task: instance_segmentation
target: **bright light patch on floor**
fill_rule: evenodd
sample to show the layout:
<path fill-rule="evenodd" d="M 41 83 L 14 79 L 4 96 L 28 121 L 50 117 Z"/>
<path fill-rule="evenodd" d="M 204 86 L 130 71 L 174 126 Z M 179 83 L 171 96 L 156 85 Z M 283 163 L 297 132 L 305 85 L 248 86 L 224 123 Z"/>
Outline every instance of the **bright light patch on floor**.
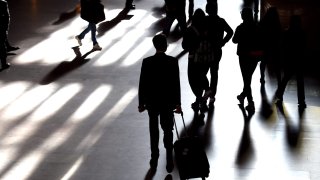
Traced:
<path fill-rule="evenodd" d="M 96 108 L 102 103 L 109 94 L 111 92 L 112 86 L 108 85 L 103 85 L 99 87 L 82 103 L 82 104 L 75 112 L 72 116 L 71 119 L 73 122 L 77 122 L 82 120 L 86 118 L 92 113 L 93 113 Z"/>
<path fill-rule="evenodd" d="M 54 114 L 60 109 L 73 97 L 81 90 L 82 86 L 78 84 L 74 83 L 75 84 L 70 84 L 62 88 L 54 94 L 48 99 L 29 117 L 22 123 L 17 126 L 11 130 L 12 133 L 19 132 L 19 136 L 15 136 L 14 143 L 19 144 L 28 139 L 36 133 L 42 126 L 43 121 L 49 117 Z M 17 179 L 22 179 L 30 175 L 32 172 L 48 153 L 65 142 L 69 138 L 58 138 L 57 131 L 51 135 L 40 145 L 33 151 L 28 154 L 25 154 L 22 159 L 15 165 L 6 176 L 9 178 L 14 177 Z M 18 146 L 12 146 L 11 153 L 18 152 L 20 147 Z M 70 136 L 73 131 L 69 131 L 66 135 Z M 1 142 L 5 143 L 8 141 L 4 138 Z M 10 140 L 11 135 L 8 135 L 8 136 Z M 46 92 L 43 89 L 42 92 Z M 17 172 L 15 173 L 11 173 L 10 172 Z M 44 85 L 40 87 L 45 87 Z M 11 144 L 14 142 L 10 142 Z"/>
<path fill-rule="evenodd" d="M 126 53 L 130 53 L 131 49 L 141 44 L 139 41 L 144 34 L 147 33 L 148 29 L 157 19 L 150 14 L 152 13 L 145 13 L 147 12 L 141 10 L 137 12 L 142 14 L 135 15 L 130 21 L 124 21 L 126 22 L 122 25 L 121 29 L 125 29 L 128 31 L 125 35 L 121 37 L 117 43 L 112 46 L 96 61 L 94 65 L 97 66 L 106 66 L 114 63 L 121 59 Z M 138 61 L 133 57 L 129 57 L 134 59 L 134 61 Z M 116 27 L 115 30 L 116 30 L 120 27 Z M 140 53 L 143 55 L 142 51 Z"/>
<path fill-rule="evenodd" d="M 40 128 L 44 120 L 48 118 L 52 115 L 56 113 L 56 111 L 62 108 L 64 104 L 78 92 L 80 88 L 75 85 L 67 86 L 54 94 L 48 99 L 48 97 L 52 92 L 41 89 L 37 89 L 31 93 L 32 95 L 26 97 L 36 97 L 36 95 L 32 93 L 41 92 L 45 93 L 45 95 L 37 97 L 39 98 L 35 104 L 37 105 L 31 108 L 36 109 L 33 113 L 22 122 L 18 124 L 8 132 L 7 138 L 2 138 L 2 142 L 6 144 L 17 144 L 21 143 L 26 140 L 36 132 Z M 9 137 L 15 136 L 14 141 Z M 37 108 L 35 107 L 39 105 L 38 103 L 43 103 Z M 19 136 L 16 136 L 16 132 L 19 132 Z M 46 99 L 44 103 L 41 102 Z M 43 85 L 39 87 L 44 87 Z"/>
<path fill-rule="evenodd" d="M 79 151 L 84 152 L 86 153 L 100 138 L 103 134 L 105 130 L 106 127 L 111 123 L 116 120 L 116 119 L 125 109 L 133 100 L 137 95 L 138 92 L 136 88 L 132 88 L 125 94 L 124 95 L 103 118 L 99 120 L 96 124 L 90 131 L 77 148 Z"/>
<path fill-rule="evenodd" d="M 18 82 L 14 82 L 3 84 L 1 86 L 0 91 L 1 97 L 0 106 L 0 110 L 1 110 L 7 106 L 24 93 L 31 85 L 29 82 L 19 81 Z M 1 113 L 0 115 L 1 117 Z"/>
<path fill-rule="evenodd" d="M 5 108 L 2 114 L 2 120 L 12 121 L 13 120 L 18 120 L 23 116 L 33 111 L 40 104 L 47 98 L 51 95 L 55 89 L 55 85 L 51 85 L 47 86 L 37 86 L 25 92 L 18 98 L 14 101 L 12 101 L 10 105 Z"/>
<path fill-rule="evenodd" d="M 68 171 L 61 179 L 62 180 L 67 180 L 71 179 L 71 178 L 83 162 L 84 159 L 82 155 L 72 166 Z"/>
<path fill-rule="evenodd" d="M 30 118 L 33 121 L 40 121 L 45 120 L 42 118 L 49 118 L 53 115 L 55 114 L 72 98 L 83 88 L 81 84 L 77 83 L 74 83 L 66 85 L 60 89 L 54 94 L 44 103 L 34 112 Z"/>
<path fill-rule="evenodd" d="M 123 68 L 124 67 L 127 67 L 132 65 L 139 61 L 140 60 L 142 60 L 147 53 L 152 47 L 152 39 L 151 37 L 143 40 L 143 42 L 142 42 L 133 49 L 130 54 L 126 57 L 122 63 Z"/>
<path fill-rule="evenodd" d="M 54 32 L 46 39 L 31 47 L 18 56 L 14 59 L 15 63 L 20 64 L 25 64 L 36 63 L 47 64 L 47 65 L 59 63 L 63 61 L 71 60 L 76 56 L 71 48 L 77 45 L 76 39 L 75 41 L 74 36 L 78 34 L 82 31 L 87 27 L 87 22 L 80 18 L 80 16 L 72 21 L 69 25 Z M 92 44 L 90 36 L 92 36 L 88 33 L 84 41 L 88 41 Z M 105 10 L 107 16 L 109 15 L 107 10 Z"/>
<path fill-rule="evenodd" d="M 96 66 L 106 66 L 114 63 L 118 61 L 122 57 L 123 57 L 125 53 L 126 53 L 135 45 L 138 40 L 145 32 L 144 30 L 141 31 L 140 29 L 136 29 L 127 33 L 119 42 L 115 44 L 102 55 L 95 63 Z"/>

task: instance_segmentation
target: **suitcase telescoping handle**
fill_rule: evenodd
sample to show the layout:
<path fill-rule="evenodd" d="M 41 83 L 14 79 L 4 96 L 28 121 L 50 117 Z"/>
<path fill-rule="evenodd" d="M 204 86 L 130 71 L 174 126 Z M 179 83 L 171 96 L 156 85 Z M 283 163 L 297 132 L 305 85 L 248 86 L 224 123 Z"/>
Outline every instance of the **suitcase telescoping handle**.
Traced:
<path fill-rule="evenodd" d="M 184 129 L 186 133 L 187 138 L 188 136 L 188 134 L 184 119 L 183 114 L 183 112 L 181 112 L 181 118 L 183 123 Z M 178 131 L 177 126 L 174 115 L 173 118 L 174 123 L 177 136 L 178 139 L 180 139 L 180 138 Z"/>

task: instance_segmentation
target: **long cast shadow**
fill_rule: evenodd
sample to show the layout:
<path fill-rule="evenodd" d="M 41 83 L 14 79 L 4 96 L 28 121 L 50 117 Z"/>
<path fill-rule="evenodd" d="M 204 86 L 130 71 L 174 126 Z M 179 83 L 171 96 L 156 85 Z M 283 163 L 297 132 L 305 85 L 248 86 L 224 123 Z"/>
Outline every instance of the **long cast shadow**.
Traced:
<path fill-rule="evenodd" d="M 212 140 L 212 126 L 214 111 L 214 106 L 212 105 L 213 106 L 209 106 L 209 109 L 207 113 L 205 113 L 205 117 L 202 117 L 200 116 L 198 111 L 194 111 L 194 114 L 191 123 L 188 125 L 186 125 L 186 129 L 183 128 L 181 132 L 180 131 L 181 137 L 187 137 L 185 136 L 194 137 L 198 137 L 203 147 L 207 149 L 213 143 Z"/>
<path fill-rule="evenodd" d="M 102 36 L 108 31 L 114 27 L 118 24 L 123 20 L 128 20 L 132 18 L 134 16 L 132 15 L 128 15 L 129 10 L 127 9 L 123 9 L 116 17 L 109 21 L 105 21 L 100 23 L 97 29 L 98 35 L 96 36 L 100 37 Z"/>
<path fill-rule="evenodd" d="M 236 164 L 240 166 L 244 165 L 245 164 L 249 161 L 252 156 L 253 152 L 253 150 L 250 132 L 250 125 L 249 127 L 250 121 L 255 112 L 253 111 L 248 111 L 248 114 L 246 111 L 243 105 L 244 104 L 239 104 L 239 107 L 243 115 L 244 121 L 244 126 L 243 130 L 242 135 L 238 149 L 236 160 Z"/>
<path fill-rule="evenodd" d="M 300 143 L 301 138 L 302 124 L 303 120 L 304 108 L 299 108 L 298 111 L 299 115 L 298 124 L 294 124 L 287 111 L 285 106 L 281 103 L 282 104 L 276 104 L 279 116 L 280 115 L 282 116 L 278 118 L 284 119 L 286 127 L 286 136 L 288 145 L 292 148 L 298 147 L 298 146 Z"/>
<path fill-rule="evenodd" d="M 261 94 L 261 109 L 260 114 L 264 119 L 268 119 L 272 114 L 273 112 L 271 103 L 268 100 L 268 98 L 266 93 L 265 84 L 263 84 L 265 83 L 261 84 L 260 90 Z"/>
<path fill-rule="evenodd" d="M 74 9 L 73 10 L 61 13 L 58 19 L 54 22 L 53 21 L 53 25 L 58 25 L 64 22 L 77 16 L 80 12 L 81 6 L 80 8 L 80 3 L 77 3 Z"/>
<path fill-rule="evenodd" d="M 68 73 L 78 68 L 83 65 L 89 61 L 90 60 L 85 58 L 90 54 L 96 50 L 91 50 L 82 56 L 80 51 L 79 46 L 77 46 L 72 48 L 74 51 L 76 55 L 76 57 L 71 61 L 66 61 L 62 62 L 48 74 L 41 80 L 39 84 L 42 85 L 46 85 L 51 83 L 62 77 Z"/>

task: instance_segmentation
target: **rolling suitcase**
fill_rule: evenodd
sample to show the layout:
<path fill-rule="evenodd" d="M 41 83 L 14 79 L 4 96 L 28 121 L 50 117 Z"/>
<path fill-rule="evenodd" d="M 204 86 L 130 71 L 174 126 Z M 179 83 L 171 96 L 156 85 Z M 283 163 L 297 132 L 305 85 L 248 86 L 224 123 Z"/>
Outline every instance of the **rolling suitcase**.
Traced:
<path fill-rule="evenodd" d="M 177 135 L 178 140 L 175 141 L 174 146 L 175 158 L 181 180 L 184 180 L 192 178 L 200 178 L 204 179 L 209 176 L 210 168 L 209 162 L 206 154 L 202 144 L 201 143 L 199 138 L 197 137 L 189 137 L 188 134 L 184 137 L 180 138 L 175 120 L 174 121 L 175 127 Z M 181 115 L 185 131 L 187 132 L 182 112 Z"/>

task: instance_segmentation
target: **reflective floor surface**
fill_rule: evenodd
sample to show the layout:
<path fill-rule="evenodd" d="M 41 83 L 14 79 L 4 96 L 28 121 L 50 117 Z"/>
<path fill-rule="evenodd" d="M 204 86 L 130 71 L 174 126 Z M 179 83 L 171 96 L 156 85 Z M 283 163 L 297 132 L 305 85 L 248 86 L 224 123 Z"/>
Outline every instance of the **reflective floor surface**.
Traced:
<path fill-rule="evenodd" d="M 105 6 L 106 20 L 98 26 L 98 38 L 102 51 L 91 51 L 92 45 L 88 34 L 83 41 L 83 45 L 79 48 L 74 37 L 82 31 L 87 24 L 79 17 L 77 1 L 54 0 L 31 1 L 9 1 L 12 21 L 10 27 L 9 38 L 12 45 L 18 45 L 20 49 L 10 54 L 7 60 L 12 64 L 11 68 L 0 73 L 0 179 L 7 180 L 132 180 L 151 179 L 158 180 L 179 179 L 177 166 L 170 175 L 165 170 L 165 151 L 160 140 L 160 157 L 157 171 L 153 174 L 149 170 L 149 138 L 147 113 L 138 113 L 137 90 L 142 58 L 155 54 L 151 40 L 154 35 L 162 30 L 164 13 L 162 0 L 139 0 L 135 2 L 137 8 L 128 12 L 123 11 L 125 0 L 102 0 Z M 195 100 L 187 80 L 187 55 L 182 53 L 181 40 L 173 31 L 169 41 L 168 54 L 179 57 L 182 94 L 182 106 L 189 134 L 199 136 L 204 144 L 210 165 L 209 180 L 267 180 L 274 179 L 297 180 L 320 180 L 320 125 L 318 117 L 320 116 L 319 85 L 318 79 L 311 77 L 306 78 L 306 97 L 307 107 L 304 112 L 298 112 L 295 81 L 290 81 L 284 97 L 284 109 L 279 109 L 271 102 L 276 86 L 275 80 L 267 75 L 265 86 L 261 86 L 259 79 L 259 68 L 255 72 L 252 85 L 256 111 L 252 116 L 238 106 L 237 96 L 242 89 L 242 80 L 236 53 L 236 45 L 230 42 L 223 48 L 223 56 L 220 64 L 218 90 L 215 105 L 206 115 L 204 125 L 200 126 L 193 122 L 194 114 L 190 105 Z M 225 19 L 234 30 L 241 21 L 240 14 L 241 0 L 220 0 L 219 5 L 219 15 Z M 195 8 L 204 8 L 206 0 L 195 1 Z M 180 116 L 176 115 L 178 129 L 181 134 L 183 130 Z"/>

